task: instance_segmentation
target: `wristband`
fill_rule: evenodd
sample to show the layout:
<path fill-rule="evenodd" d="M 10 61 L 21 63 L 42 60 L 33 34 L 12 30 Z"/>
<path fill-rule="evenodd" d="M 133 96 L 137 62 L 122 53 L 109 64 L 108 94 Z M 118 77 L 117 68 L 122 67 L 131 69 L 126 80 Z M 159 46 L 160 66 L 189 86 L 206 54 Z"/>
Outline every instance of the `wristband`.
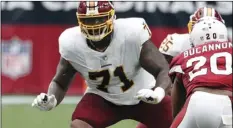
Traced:
<path fill-rule="evenodd" d="M 158 98 L 158 102 L 162 101 L 162 100 L 165 96 L 165 90 L 163 88 L 159 87 L 157 87 L 157 89 L 156 87 L 154 91 L 155 95 L 157 95 Z"/>

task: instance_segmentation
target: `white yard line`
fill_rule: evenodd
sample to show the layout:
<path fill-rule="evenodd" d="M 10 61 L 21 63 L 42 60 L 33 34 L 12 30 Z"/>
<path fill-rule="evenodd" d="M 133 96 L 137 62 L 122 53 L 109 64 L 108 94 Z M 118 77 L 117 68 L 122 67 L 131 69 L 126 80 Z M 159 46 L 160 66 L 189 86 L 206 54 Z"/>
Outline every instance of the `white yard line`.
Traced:
<path fill-rule="evenodd" d="M 2 101 L 2 105 L 12 105 L 27 104 L 31 104 L 36 96 L 24 96 L 11 95 L 7 96 L 2 96 L 1 103 Z M 80 101 L 81 97 L 82 96 L 66 96 L 62 102 L 61 104 L 76 104 Z"/>

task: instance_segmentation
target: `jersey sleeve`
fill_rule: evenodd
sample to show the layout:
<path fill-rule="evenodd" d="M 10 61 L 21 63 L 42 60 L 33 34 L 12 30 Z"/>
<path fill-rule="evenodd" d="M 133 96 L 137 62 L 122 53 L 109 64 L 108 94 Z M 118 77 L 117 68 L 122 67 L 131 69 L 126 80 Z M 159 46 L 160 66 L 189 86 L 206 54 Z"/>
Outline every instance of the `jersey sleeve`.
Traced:
<path fill-rule="evenodd" d="M 175 34 L 171 34 L 167 35 L 167 36 L 162 42 L 159 48 L 159 51 L 163 54 L 171 56 L 173 56 L 173 57 L 178 55 L 182 52 L 190 48 L 191 48 L 189 38 L 189 34 L 181 34 L 173 33 Z"/>
<path fill-rule="evenodd" d="M 131 31 L 129 37 L 131 41 L 128 42 L 132 42 L 133 46 L 136 47 L 136 53 L 138 57 L 139 58 L 142 46 L 146 41 L 150 39 L 152 35 L 150 29 L 147 24 L 145 20 L 142 18 L 132 18 L 134 19 L 130 22 L 134 22 L 132 23 L 131 24 L 131 28 L 129 30 Z"/>
<path fill-rule="evenodd" d="M 129 39 L 130 37 L 132 41 L 133 39 L 135 44 L 136 43 L 139 46 L 143 45 L 143 43 L 144 43 L 151 38 L 152 35 L 150 29 L 147 24 L 145 20 L 142 18 L 129 18 L 127 22 L 128 22 L 127 26 L 128 25 L 130 26 L 128 30 L 130 35 L 129 34 Z"/>
<path fill-rule="evenodd" d="M 179 50 L 174 46 L 178 44 L 174 44 L 177 43 L 176 38 L 177 38 L 177 34 L 168 34 L 167 36 L 162 42 L 159 48 L 159 51 L 164 54 L 167 55 L 173 56 L 173 57 L 177 55 L 178 54 L 177 51 Z"/>
<path fill-rule="evenodd" d="M 66 59 L 68 61 L 72 61 L 73 51 L 72 53 L 73 45 L 72 40 L 70 40 L 69 34 L 66 29 L 64 32 L 62 32 L 58 39 L 59 43 L 59 52 L 62 58 Z"/>
<path fill-rule="evenodd" d="M 141 45 L 151 38 L 152 34 L 151 31 L 146 22 L 143 18 L 142 20 L 142 25 L 140 26 L 139 24 L 139 33 L 137 34 L 139 38 L 140 42 L 139 41 L 140 45 Z"/>
<path fill-rule="evenodd" d="M 173 59 L 170 64 L 169 76 L 171 77 L 178 76 L 180 77 L 183 73 L 184 74 L 182 67 L 182 61 L 183 63 L 182 54 L 179 55 L 174 58 Z"/>

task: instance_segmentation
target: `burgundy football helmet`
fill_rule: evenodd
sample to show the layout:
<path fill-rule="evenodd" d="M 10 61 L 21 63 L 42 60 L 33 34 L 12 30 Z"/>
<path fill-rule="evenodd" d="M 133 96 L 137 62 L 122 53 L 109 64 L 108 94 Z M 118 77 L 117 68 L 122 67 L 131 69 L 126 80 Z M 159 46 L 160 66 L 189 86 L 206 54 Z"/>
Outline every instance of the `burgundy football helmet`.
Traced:
<path fill-rule="evenodd" d="M 112 2 L 106 1 L 80 1 L 77 11 L 77 13 L 76 13 L 79 25 L 80 25 L 81 31 L 85 36 L 88 39 L 92 41 L 99 41 L 101 40 L 112 32 L 113 28 L 113 22 L 115 18 L 115 11 Z"/>

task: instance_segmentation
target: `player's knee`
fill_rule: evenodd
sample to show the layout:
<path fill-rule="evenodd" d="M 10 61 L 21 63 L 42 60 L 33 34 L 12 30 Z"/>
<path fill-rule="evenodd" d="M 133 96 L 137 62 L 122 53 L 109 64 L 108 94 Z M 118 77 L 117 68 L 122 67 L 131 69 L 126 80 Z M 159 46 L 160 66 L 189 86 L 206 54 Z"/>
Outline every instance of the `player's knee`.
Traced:
<path fill-rule="evenodd" d="M 92 126 L 85 122 L 81 120 L 76 119 L 71 122 L 71 126 L 69 127 L 74 128 L 94 128 Z"/>

